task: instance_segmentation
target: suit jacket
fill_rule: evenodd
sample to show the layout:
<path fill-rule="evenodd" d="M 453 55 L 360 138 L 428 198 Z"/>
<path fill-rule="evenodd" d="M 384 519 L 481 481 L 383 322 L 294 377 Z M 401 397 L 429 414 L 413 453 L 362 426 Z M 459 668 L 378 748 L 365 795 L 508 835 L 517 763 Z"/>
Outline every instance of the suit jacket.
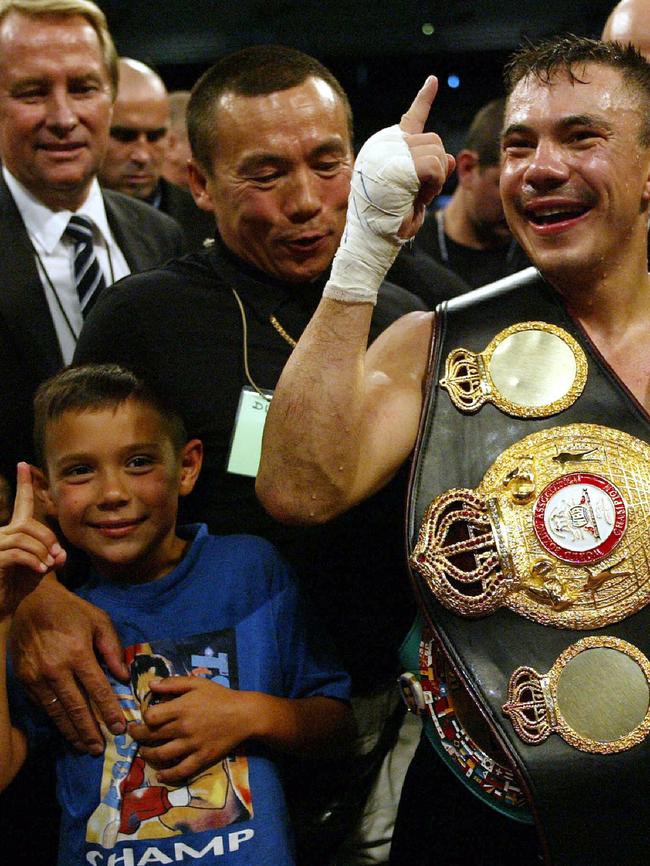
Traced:
<path fill-rule="evenodd" d="M 15 465 L 18 459 L 33 460 L 31 399 L 39 383 L 56 372 L 63 364 L 60 348 L 34 257 L 33 249 L 18 209 L 0 173 L 0 237 L 3 241 L 0 256 L 0 473 L 13 482 L 15 478 Z M 173 220 L 141 202 L 114 192 L 103 191 L 108 221 L 118 245 L 133 273 L 159 265 L 183 251 L 182 231 Z"/>
<path fill-rule="evenodd" d="M 206 238 L 215 238 L 216 224 L 214 215 L 199 208 L 190 193 L 180 187 L 160 178 L 159 187 L 161 195 L 159 210 L 167 214 L 177 221 L 184 232 L 186 243 L 186 251 L 190 252 L 203 250 L 203 243 Z"/>

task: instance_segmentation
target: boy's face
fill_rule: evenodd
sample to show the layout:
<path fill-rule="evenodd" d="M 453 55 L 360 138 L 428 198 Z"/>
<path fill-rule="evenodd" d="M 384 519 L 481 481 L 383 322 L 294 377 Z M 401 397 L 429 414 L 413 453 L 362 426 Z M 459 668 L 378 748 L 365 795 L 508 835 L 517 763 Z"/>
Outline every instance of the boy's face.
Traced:
<path fill-rule="evenodd" d="M 98 572 L 105 576 L 137 583 L 153 580 L 171 569 L 182 556 L 185 544 L 175 533 L 178 497 L 190 492 L 201 467 L 201 445 L 194 439 L 177 456 L 157 410 L 133 400 L 128 400 L 115 408 L 67 412 L 47 426 L 45 448 L 49 486 L 49 510 L 58 520 L 63 533 L 70 542 L 87 553 Z"/>

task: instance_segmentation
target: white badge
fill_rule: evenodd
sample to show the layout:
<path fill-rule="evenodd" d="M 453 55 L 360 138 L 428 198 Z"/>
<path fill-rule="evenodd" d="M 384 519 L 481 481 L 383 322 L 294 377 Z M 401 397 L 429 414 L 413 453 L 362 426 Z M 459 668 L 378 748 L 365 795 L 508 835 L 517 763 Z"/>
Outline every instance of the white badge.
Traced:
<path fill-rule="evenodd" d="M 261 389 L 261 394 L 249 386 L 244 386 L 241 391 L 231 443 L 227 466 L 227 472 L 256 478 L 260 461 L 263 432 L 269 405 L 274 391 Z"/>

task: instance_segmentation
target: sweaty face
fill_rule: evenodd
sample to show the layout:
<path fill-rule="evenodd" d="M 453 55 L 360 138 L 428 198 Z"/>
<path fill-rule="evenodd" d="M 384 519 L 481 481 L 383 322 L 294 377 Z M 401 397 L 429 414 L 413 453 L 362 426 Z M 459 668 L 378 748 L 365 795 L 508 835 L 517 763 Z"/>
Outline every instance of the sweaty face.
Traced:
<path fill-rule="evenodd" d="M 114 107 L 107 151 L 100 173 L 100 179 L 103 185 L 122 193 L 144 199 L 152 195 L 160 178 L 168 144 L 169 109 L 166 97 L 153 95 L 147 99 L 123 99 L 119 94 Z"/>
<path fill-rule="evenodd" d="M 160 417 L 154 409 L 131 399 L 115 408 L 78 412 L 68 411 L 48 426 L 46 443 L 49 489 L 56 517 L 67 540 L 87 553 L 101 575 L 134 581 L 133 566 L 140 581 L 152 580 L 164 573 L 180 556 L 184 545 L 176 536 L 175 529 L 181 470 L 170 439 L 164 432 Z"/>
<path fill-rule="evenodd" d="M 585 83 L 573 82 L 561 74 L 548 86 L 531 77 L 521 80 L 512 93 L 506 112 L 501 190 L 506 216 L 513 231 L 537 266 L 551 279 L 600 279 L 617 267 L 637 266 L 645 255 L 649 190 L 650 152 L 639 141 L 642 118 L 639 102 L 634 93 L 626 90 L 620 73 L 612 68 L 592 64 L 575 71 Z"/>
<path fill-rule="evenodd" d="M 90 184 L 96 174 L 106 146 L 111 110 L 110 86 L 97 35 L 91 25 L 81 16 L 29 16 L 11 11 L 0 25 L 0 155 L 8 170 L 39 199 L 53 209 L 76 209 L 86 198 Z"/>
<path fill-rule="evenodd" d="M 258 97 L 224 95 L 217 109 L 217 150 L 206 185 L 207 196 L 216 216 L 219 230 L 226 245 L 243 259 L 269 274 L 291 282 L 302 282 L 315 278 L 330 266 L 343 230 L 351 175 L 352 156 L 345 110 L 339 98 L 326 83 L 319 79 L 310 78 L 300 86 Z"/>

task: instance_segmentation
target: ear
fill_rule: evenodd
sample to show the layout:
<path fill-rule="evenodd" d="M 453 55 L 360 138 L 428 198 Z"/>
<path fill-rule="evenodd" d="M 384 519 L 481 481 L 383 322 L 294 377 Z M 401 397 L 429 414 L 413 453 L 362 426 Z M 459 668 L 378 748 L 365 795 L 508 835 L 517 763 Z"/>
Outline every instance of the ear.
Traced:
<path fill-rule="evenodd" d="M 201 209 L 214 214 L 214 204 L 212 194 L 210 180 L 205 172 L 193 157 L 188 164 L 188 171 L 189 187 L 196 204 Z"/>
<path fill-rule="evenodd" d="M 180 463 L 179 496 L 187 496 L 193 489 L 201 469 L 203 460 L 203 443 L 198 439 L 192 439 L 183 448 L 180 455 Z"/>
<path fill-rule="evenodd" d="M 35 508 L 34 515 L 37 519 L 42 520 L 45 516 L 49 517 L 58 518 L 58 509 L 52 497 L 48 477 L 41 469 L 31 465 L 31 471 L 34 494 L 34 504 Z"/>
<path fill-rule="evenodd" d="M 456 170 L 459 184 L 463 186 L 470 186 L 476 174 L 479 170 L 479 162 L 478 155 L 475 151 L 469 150 L 461 150 L 456 157 Z"/>
<path fill-rule="evenodd" d="M 642 200 L 644 203 L 646 210 L 650 201 L 650 149 L 646 149 L 646 157 L 647 173 L 642 192 Z"/>

